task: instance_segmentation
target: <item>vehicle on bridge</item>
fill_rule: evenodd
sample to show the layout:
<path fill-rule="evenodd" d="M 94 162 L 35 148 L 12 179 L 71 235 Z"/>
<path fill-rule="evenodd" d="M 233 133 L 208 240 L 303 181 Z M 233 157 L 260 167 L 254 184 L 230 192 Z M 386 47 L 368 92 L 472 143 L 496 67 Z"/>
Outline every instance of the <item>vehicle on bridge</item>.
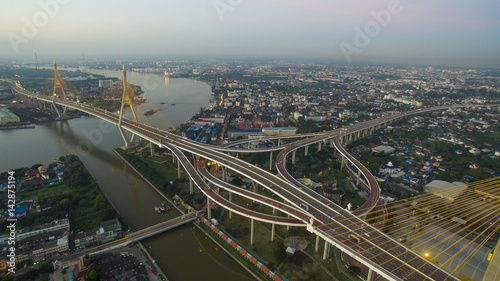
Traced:
<path fill-rule="evenodd" d="M 352 234 L 349 234 L 348 237 L 350 239 L 356 240 L 357 243 L 360 243 L 361 239 L 359 237 Z"/>
<path fill-rule="evenodd" d="M 306 210 L 307 212 L 309 208 L 306 204 L 302 203 L 301 202 L 300 207 Z"/>

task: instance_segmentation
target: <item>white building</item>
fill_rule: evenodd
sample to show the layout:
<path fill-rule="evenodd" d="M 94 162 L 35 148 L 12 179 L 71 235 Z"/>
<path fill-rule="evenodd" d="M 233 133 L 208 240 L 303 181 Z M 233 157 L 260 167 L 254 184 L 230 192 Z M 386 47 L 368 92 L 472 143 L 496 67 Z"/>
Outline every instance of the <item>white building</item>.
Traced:
<path fill-rule="evenodd" d="M 295 135 L 297 130 L 297 128 L 293 127 L 275 127 L 271 128 L 264 128 L 262 129 L 262 133 L 266 136 L 272 136 Z"/>
<path fill-rule="evenodd" d="M 20 122 L 20 118 L 18 116 L 7 109 L 0 109 L 0 123 L 4 124 L 5 123 Z"/>
<path fill-rule="evenodd" d="M 102 88 L 108 88 L 112 87 L 114 83 L 113 80 L 99 80 L 99 87 Z"/>

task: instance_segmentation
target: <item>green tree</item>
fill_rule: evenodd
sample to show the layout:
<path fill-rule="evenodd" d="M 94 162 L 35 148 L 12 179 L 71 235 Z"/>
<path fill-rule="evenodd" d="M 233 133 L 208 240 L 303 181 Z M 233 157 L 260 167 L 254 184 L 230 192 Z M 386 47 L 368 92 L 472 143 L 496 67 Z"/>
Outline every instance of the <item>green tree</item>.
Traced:
<path fill-rule="evenodd" d="M 87 276 L 93 281 L 95 281 L 99 280 L 99 274 L 97 270 L 88 270 L 87 272 Z"/>
<path fill-rule="evenodd" d="M 231 184 L 236 186 L 240 187 L 243 183 L 242 179 L 238 177 L 234 177 L 231 181 Z"/>

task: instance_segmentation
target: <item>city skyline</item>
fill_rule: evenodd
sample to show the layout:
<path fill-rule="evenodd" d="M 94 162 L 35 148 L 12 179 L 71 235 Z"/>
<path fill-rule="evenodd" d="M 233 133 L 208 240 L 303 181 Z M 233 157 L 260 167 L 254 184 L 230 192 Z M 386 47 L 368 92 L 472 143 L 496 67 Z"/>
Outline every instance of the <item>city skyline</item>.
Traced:
<path fill-rule="evenodd" d="M 255 1 L 233 0 L 197 1 L 175 1 L 152 3 L 146 6 L 130 1 L 111 1 L 103 3 L 95 1 L 78 2 L 67 0 L 46 0 L 27 5 L 17 2 L 10 2 L 2 4 L 9 13 L 0 18 L 0 33 L 3 38 L 0 47 L 3 60 L 33 61 L 33 52 L 37 52 L 40 59 L 48 61 L 61 56 L 79 58 L 83 52 L 86 57 L 163 57 L 167 59 L 182 58 L 256 58 L 279 59 L 310 59 L 348 63 L 371 62 L 497 68 L 498 64 L 500 19 L 496 16 L 500 3 L 488 0 L 477 3 L 450 1 L 400 1 L 396 0 L 376 1 L 365 0 L 354 3 L 347 1 Z"/>

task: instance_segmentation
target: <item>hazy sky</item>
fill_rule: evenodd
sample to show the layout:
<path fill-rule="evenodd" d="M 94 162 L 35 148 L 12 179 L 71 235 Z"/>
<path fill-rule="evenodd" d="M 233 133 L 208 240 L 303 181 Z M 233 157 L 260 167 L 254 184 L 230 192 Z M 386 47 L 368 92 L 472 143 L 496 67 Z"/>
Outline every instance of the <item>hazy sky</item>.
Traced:
<path fill-rule="evenodd" d="M 35 49 L 40 60 L 50 61 L 60 56 L 80 58 L 83 52 L 87 58 L 113 56 L 161 56 L 165 58 L 191 57 L 222 58 L 226 57 L 287 58 L 308 58 L 343 61 L 363 61 L 417 63 L 436 63 L 496 67 L 500 66 L 500 0 L 465 1 L 461 0 L 212 0 L 161 0 L 155 1 L 105 0 L 59 0 L 19 1 L 5 0 L 0 2 L 1 11 L 0 18 L 0 57 L 5 60 L 32 60 Z"/>

